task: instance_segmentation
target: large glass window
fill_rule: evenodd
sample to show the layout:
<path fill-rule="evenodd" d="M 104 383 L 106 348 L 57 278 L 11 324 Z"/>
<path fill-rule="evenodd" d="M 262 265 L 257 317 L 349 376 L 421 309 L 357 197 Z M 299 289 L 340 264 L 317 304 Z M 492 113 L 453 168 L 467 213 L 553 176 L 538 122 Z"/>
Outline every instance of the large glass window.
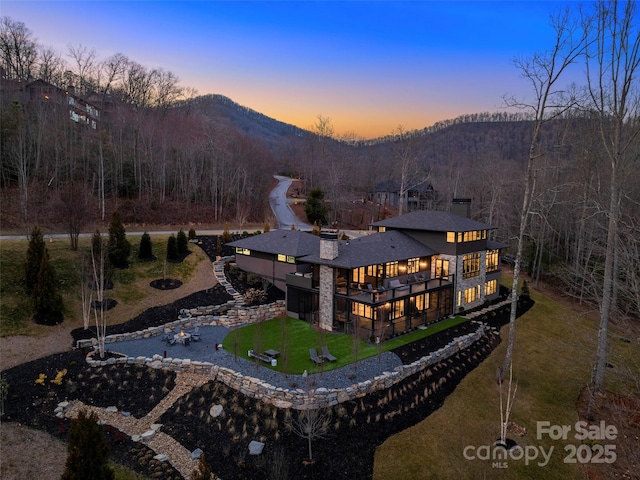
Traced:
<path fill-rule="evenodd" d="M 491 280 L 485 283 L 485 295 L 488 296 L 496 293 L 497 291 L 497 280 Z"/>
<path fill-rule="evenodd" d="M 436 268 L 435 272 L 436 278 L 448 277 L 449 273 L 449 261 L 447 260 L 440 259 L 436 259 Z"/>
<path fill-rule="evenodd" d="M 401 317 L 405 315 L 405 304 L 404 300 L 400 300 L 400 301 L 393 302 L 391 305 L 389 317 L 391 319 L 396 319 Z"/>
<path fill-rule="evenodd" d="M 458 292 L 458 305 L 468 304 L 480 299 L 480 285 L 478 285 L 467 289 L 462 292 Z"/>
<path fill-rule="evenodd" d="M 371 319 L 373 311 L 371 306 L 366 305 L 361 303 L 353 302 L 352 304 L 351 313 L 359 316 Z"/>
<path fill-rule="evenodd" d="M 385 274 L 386 278 L 389 278 L 398 276 L 398 274 L 399 268 L 398 270 L 399 265 L 397 261 L 393 261 L 395 262 L 387 262 L 385 265 Z"/>
<path fill-rule="evenodd" d="M 463 278 L 468 278 L 478 276 L 480 272 L 480 262 L 481 256 L 479 252 L 467 254 L 463 256 Z"/>
<path fill-rule="evenodd" d="M 499 250 L 489 250 L 486 254 L 486 271 L 493 271 L 498 270 L 499 266 Z"/>
<path fill-rule="evenodd" d="M 361 267 L 353 269 L 353 277 L 352 281 L 355 283 L 365 283 L 365 277 L 366 267 Z"/>
<path fill-rule="evenodd" d="M 425 293 L 416 296 L 414 302 L 415 300 L 415 307 L 416 311 L 420 312 L 425 310 L 428 308 L 429 302 L 429 293 Z"/>
<path fill-rule="evenodd" d="M 417 273 L 420 269 L 420 258 L 418 257 L 416 258 L 411 258 L 407 260 L 407 273 Z"/>

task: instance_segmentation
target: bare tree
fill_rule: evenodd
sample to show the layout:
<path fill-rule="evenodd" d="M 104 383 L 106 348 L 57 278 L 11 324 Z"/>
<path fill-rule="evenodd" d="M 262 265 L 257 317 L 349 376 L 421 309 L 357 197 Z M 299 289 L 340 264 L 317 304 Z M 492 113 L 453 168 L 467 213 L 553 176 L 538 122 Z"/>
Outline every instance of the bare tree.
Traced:
<path fill-rule="evenodd" d="M 38 78 L 46 82 L 59 86 L 63 85 L 63 76 L 66 66 L 65 62 L 61 55 L 51 47 L 39 47 L 38 52 L 38 65 L 37 72 Z"/>
<path fill-rule="evenodd" d="M 68 45 L 68 56 L 73 60 L 75 68 L 73 72 L 78 82 L 75 86 L 80 92 L 87 93 L 88 89 L 92 88 L 94 81 L 96 70 L 96 51 L 80 44 L 75 45 Z"/>
<path fill-rule="evenodd" d="M 293 432 L 297 435 L 307 440 L 308 444 L 309 461 L 313 461 L 312 450 L 312 441 L 318 439 L 326 438 L 326 435 L 329 429 L 329 416 L 325 410 L 316 408 L 309 408 L 304 410 L 298 410 L 297 418 L 291 421 L 291 427 Z"/>
<path fill-rule="evenodd" d="M 607 347 L 608 325 L 611 313 L 615 306 L 617 287 L 615 261 L 617 255 L 622 205 L 625 200 L 624 177 L 638 175 L 632 167 L 633 161 L 637 156 L 637 144 L 640 133 L 640 98 L 638 88 L 638 77 L 640 66 L 640 26 L 638 22 L 635 1 L 620 2 L 614 1 L 596 2 L 594 16 L 585 19 L 585 30 L 590 37 L 586 54 L 587 77 L 591 108 L 596 112 L 602 146 L 609 164 L 610 181 L 608 190 L 606 250 L 605 254 L 597 348 L 590 386 L 592 393 L 603 390 L 607 359 Z"/>
<path fill-rule="evenodd" d="M 37 58 L 37 44 L 31 32 L 23 22 L 15 21 L 9 17 L 3 16 L 0 20 L 0 46 L 1 62 L 7 76 L 7 78 L 25 82 L 34 72 Z"/>
<path fill-rule="evenodd" d="M 94 287 L 96 292 L 96 308 L 94 308 L 94 315 L 96 326 L 96 332 L 100 357 L 104 359 L 105 353 L 105 342 L 107 322 L 104 292 L 107 280 L 106 277 L 106 267 L 107 247 L 98 229 L 92 238 L 91 257 L 91 263 Z"/>
<path fill-rule="evenodd" d="M 557 118 L 576 104 L 575 92 L 562 90 L 557 86 L 563 73 L 573 64 L 584 49 L 584 37 L 575 34 L 578 30 L 567 9 L 552 18 L 552 25 L 556 34 L 554 46 L 547 52 L 534 54 L 531 58 L 515 59 L 515 66 L 522 72 L 522 76 L 531 84 L 534 94 L 532 103 L 526 103 L 511 97 L 505 97 L 505 103 L 510 106 L 529 110 L 534 118 L 526 171 L 523 200 L 520 215 L 511 297 L 511 307 L 508 342 L 503 364 L 498 373 L 501 380 L 511 367 L 515 336 L 515 323 L 517 308 L 519 277 L 522 261 L 526 231 L 528 225 L 536 182 L 537 168 L 536 164 L 538 159 L 546 154 L 541 144 L 541 130 L 543 125 Z"/>
<path fill-rule="evenodd" d="M 399 186 L 398 193 L 399 197 L 398 214 L 402 215 L 404 211 L 406 198 L 409 191 L 429 181 L 430 176 L 429 172 L 425 171 L 420 163 L 420 153 L 417 140 L 415 136 L 407 132 L 401 124 L 393 133 L 396 140 L 392 142 L 392 147 L 394 158 L 394 171 L 399 172 Z"/>

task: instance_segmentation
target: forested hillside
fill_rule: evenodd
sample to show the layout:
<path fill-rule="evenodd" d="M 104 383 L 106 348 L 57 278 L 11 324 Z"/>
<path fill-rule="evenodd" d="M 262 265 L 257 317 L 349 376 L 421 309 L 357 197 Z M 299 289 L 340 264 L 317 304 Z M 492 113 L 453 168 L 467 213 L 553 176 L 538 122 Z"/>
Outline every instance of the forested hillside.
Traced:
<path fill-rule="evenodd" d="M 480 113 L 449 120 L 419 131 L 405 131 L 401 126 L 384 138 L 369 140 L 336 137 L 330 118 L 318 116 L 310 132 L 279 122 L 220 95 L 198 96 L 164 68 L 148 69 L 120 53 L 101 61 L 89 47 L 73 47 L 66 55 L 72 62 L 38 44 L 29 28 L 18 21 L 2 17 L 1 150 L 2 228 L 27 233 L 35 223 L 65 231 L 107 222 L 113 210 L 118 209 L 125 223 L 189 223 L 232 224 L 238 228 L 250 222 L 261 224 L 270 219 L 268 196 L 275 173 L 288 174 L 303 179 L 302 197 L 311 188 L 321 188 L 329 210 L 327 224 L 365 227 L 385 212 L 376 202 L 376 185 L 395 184 L 399 195 L 430 184 L 438 195 L 432 207 L 447 210 L 453 198 L 471 198 L 473 217 L 496 226 L 492 237 L 511 246 L 519 228 L 525 176 L 534 124 L 531 114 Z M 640 254 L 640 199 L 638 105 L 634 103 L 624 114 L 622 122 L 608 124 L 594 105 L 575 105 L 543 123 L 535 156 L 534 189 L 526 230 L 526 263 L 535 280 L 545 276 L 557 282 L 568 293 L 589 302 L 602 296 L 602 264 L 607 251 L 612 199 L 616 202 L 615 267 L 618 284 L 615 301 L 623 312 L 637 316 L 640 310 L 640 276 L 636 265 Z M 604 135 L 619 129 L 625 153 L 612 171 L 610 145 Z M 366 204 L 368 213 L 355 226 L 353 211 Z M 638 98 L 638 80 L 634 76 L 628 85 Z"/>

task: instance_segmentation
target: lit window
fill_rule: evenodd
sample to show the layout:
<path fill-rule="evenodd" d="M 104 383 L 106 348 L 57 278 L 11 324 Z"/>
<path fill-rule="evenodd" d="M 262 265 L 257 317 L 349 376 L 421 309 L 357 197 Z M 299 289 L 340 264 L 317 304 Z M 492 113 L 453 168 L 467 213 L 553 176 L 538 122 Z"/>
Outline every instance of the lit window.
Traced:
<path fill-rule="evenodd" d="M 411 258 L 407 260 L 407 273 L 415 273 L 419 271 L 420 269 L 420 258 L 418 257 L 416 258 Z"/>
<path fill-rule="evenodd" d="M 468 278 L 478 276 L 480 272 L 480 264 L 481 256 L 479 252 L 474 253 L 463 255 L 463 278 Z"/>
<path fill-rule="evenodd" d="M 498 270 L 499 266 L 499 250 L 488 250 L 486 256 L 486 271 L 493 271 Z"/>
<path fill-rule="evenodd" d="M 497 280 L 491 280 L 485 283 L 485 295 L 488 296 L 496 293 L 497 291 Z"/>
<path fill-rule="evenodd" d="M 397 261 L 393 262 L 387 262 L 385 265 L 385 274 L 386 278 L 394 277 L 398 276 L 398 266 L 399 266 Z"/>
<path fill-rule="evenodd" d="M 357 315 L 361 317 L 370 318 L 372 318 L 372 307 L 361 303 L 353 302 L 352 304 L 351 313 Z"/>
<path fill-rule="evenodd" d="M 456 237 L 455 232 L 447 232 L 447 236 L 446 239 L 447 243 L 455 243 L 455 239 Z"/>
<path fill-rule="evenodd" d="M 240 247 L 236 247 L 235 252 L 236 250 L 236 254 L 247 255 L 251 255 L 251 253 L 250 249 Z"/>

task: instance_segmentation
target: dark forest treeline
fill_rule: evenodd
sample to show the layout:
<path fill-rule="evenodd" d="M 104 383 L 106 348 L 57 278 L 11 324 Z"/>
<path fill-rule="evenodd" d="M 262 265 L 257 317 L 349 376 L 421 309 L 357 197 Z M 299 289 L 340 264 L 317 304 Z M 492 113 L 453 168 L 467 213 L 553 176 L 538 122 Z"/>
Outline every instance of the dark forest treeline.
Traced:
<path fill-rule="evenodd" d="M 417 131 L 408 132 L 399 127 L 387 137 L 373 141 L 335 137 L 330 119 L 319 116 L 309 132 L 269 118 L 219 95 L 194 96 L 194 92 L 178 86 L 178 78 L 161 69 L 148 70 L 119 53 L 100 63 L 82 46 L 69 53 L 75 64 L 67 65 L 60 57 L 37 44 L 25 25 L 4 17 L 2 23 L 1 148 L 0 180 L 4 202 L 19 205 L 19 218 L 3 215 L 2 227 L 23 227 L 26 231 L 53 209 L 61 225 L 108 219 L 115 204 L 122 208 L 124 222 L 150 222 L 145 212 L 160 215 L 170 205 L 181 204 L 183 223 L 200 208 L 206 209 L 210 223 L 261 223 L 269 219 L 268 194 L 275 172 L 303 178 L 305 189 L 320 188 L 326 196 L 330 223 L 342 227 L 358 205 L 375 203 L 376 185 L 394 182 L 402 194 L 424 185 L 432 185 L 438 195 L 433 208 L 448 209 L 452 198 L 472 198 L 472 217 L 496 226 L 492 239 L 512 245 L 517 233 L 532 126 L 529 114 L 485 113 L 465 116 Z M 607 244 L 611 175 L 606 148 L 602 141 L 602 118 L 583 107 L 569 110 L 543 126 L 535 172 L 535 187 L 526 235 L 528 245 L 525 262 L 535 281 L 546 276 L 559 284 L 567 294 L 594 305 L 602 295 L 603 262 Z M 616 172 L 619 212 L 617 234 L 615 303 L 619 314 L 637 316 L 640 312 L 640 174 L 637 105 L 622 125 L 629 145 L 621 171 Z M 70 119 L 69 96 L 94 106 L 100 113 L 95 126 Z M 18 49 L 7 46 L 12 33 L 23 42 Z M 379 218 L 361 218 L 364 225 Z"/>

